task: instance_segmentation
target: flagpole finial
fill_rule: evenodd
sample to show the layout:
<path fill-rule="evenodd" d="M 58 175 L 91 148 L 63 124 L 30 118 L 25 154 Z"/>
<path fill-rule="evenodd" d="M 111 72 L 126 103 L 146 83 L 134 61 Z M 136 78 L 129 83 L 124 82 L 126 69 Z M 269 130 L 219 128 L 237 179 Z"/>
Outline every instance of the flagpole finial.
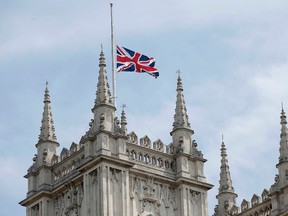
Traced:
<path fill-rule="evenodd" d="M 113 3 L 110 3 L 110 6 L 113 7 Z"/>
<path fill-rule="evenodd" d="M 179 68 L 176 72 L 178 75 L 179 78 L 181 73 L 180 69 Z"/>
<path fill-rule="evenodd" d="M 101 45 L 101 52 L 103 52 L 103 44 L 101 43 L 100 47 Z"/>

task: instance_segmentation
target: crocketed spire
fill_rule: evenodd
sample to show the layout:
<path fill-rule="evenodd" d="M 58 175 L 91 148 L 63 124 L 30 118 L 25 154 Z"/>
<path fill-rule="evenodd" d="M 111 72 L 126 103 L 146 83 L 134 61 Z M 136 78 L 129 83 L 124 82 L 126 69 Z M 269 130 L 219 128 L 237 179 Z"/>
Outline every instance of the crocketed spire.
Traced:
<path fill-rule="evenodd" d="M 222 134 L 221 154 L 221 158 L 220 177 L 219 184 L 220 184 L 219 188 L 219 192 L 217 196 L 216 197 L 218 201 L 218 205 L 215 207 L 213 216 L 217 216 L 232 215 L 231 212 L 232 210 L 238 212 L 238 208 L 236 205 L 236 201 L 237 195 L 234 191 L 230 174 L 227 156 L 227 150 L 224 141 L 223 135 Z"/>
<path fill-rule="evenodd" d="M 234 189 L 232 185 L 232 182 L 230 174 L 228 162 L 227 155 L 227 151 L 222 135 L 221 153 L 221 160 L 220 175 L 220 179 L 219 184 L 220 182 L 219 190 L 219 194 L 225 192 L 229 192 L 234 193 Z"/>
<path fill-rule="evenodd" d="M 109 105 L 114 106 L 112 100 L 107 77 L 106 66 L 105 59 L 102 46 L 101 47 L 101 51 L 99 61 L 99 72 L 97 89 L 95 102 L 95 106 L 94 107 L 104 104 L 108 104 Z"/>
<path fill-rule="evenodd" d="M 173 127 L 173 131 L 179 128 L 186 128 L 191 129 L 188 117 L 187 111 L 183 94 L 183 87 L 182 80 L 180 76 L 180 72 L 178 71 L 177 87 L 176 92 L 177 90 L 177 96 L 175 112 L 174 119 Z"/>
<path fill-rule="evenodd" d="M 54 124 L 53 120 L 52 115 L 50 104 L 51 103 L 50 98 L 48 87 L 48 82 L 46 82 L 46 87 L 44 97 L 44 109 L 43 114 L 41 127 L 40 129 L 39 142 L 48 141 L 58 142 L 57 141 L 57 137 L 56 139 Z"/>
<path fill-rule="evenodd" d="M 282 110 L 280 118 L 281 120 L 280 124 L 282 125 L 281 129 L 280 140 L 280 150 L 279 163 L 286 161 L 288 161 L 288 130 L 286 125 L 287 125 L 286 115 L 282 105 Z"/>

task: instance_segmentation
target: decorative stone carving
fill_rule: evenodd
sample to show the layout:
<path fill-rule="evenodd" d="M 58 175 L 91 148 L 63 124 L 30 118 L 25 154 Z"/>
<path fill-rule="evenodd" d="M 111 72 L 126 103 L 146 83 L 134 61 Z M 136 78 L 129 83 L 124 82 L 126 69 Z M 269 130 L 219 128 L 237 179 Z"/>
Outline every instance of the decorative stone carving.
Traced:
<path fill-rule="evenodd" d="M 229 203 L 230 202 L 226 201 L 224 203 L 224 207 L 225 213 L 224 211 L 225 216 L 229 216 L 229 212 L 230 208 L 229 207 Z"/>
<path fill-rule="evenodd" d="M 169 202 L 168 193 L 168 189 L 167 185 L 161 185 L 160 194 L 160 199 L 164 204 L 166 208 L 169 208 Z"/>
<path fill-rule="evenodd" d="M 203 156 L 202 152 L 197 149 L 198 144 L 197 143 L 194 139 L 192 142 L 192 156 L 195 157 L 203 158 Z"/>
<path fill-rule="evenodd" d="M 141 183 L 141 181 L 139 177 L 132 177 L 130 176 L 129 188 L 130 190 L 130 197 L 133 199 L 135 195 L 136 194 L 140 194 L 141 192 L 141 187 L 140 189 L 141 185 L 140 187 Z"/>
<path fill-rule="evenodd" d="M 103 130 L 105 129 L 104 120 L 105 122 L 105 117 L 104 113 L 101 113 L 100 118 L 100 129 Z"/>
<path fill-rule="evenodd" d="M 65 201 L 64 194 L 62 194 L 56 198 L 54 202 L 54 212 L 55 216 L 62 216 L 64 214 L 65 208 Z"/>
<path fill-rule="evenodd" d="M 115 134 L 119 134 L 117 133 L 121 134 L 121 131 L 120 122 L 116 116 L 114 119 L 114 130 Z"/>
<path fill-rule="evenodd" d="M 271 193 L 275 191 L 278 191 L 279 189 L 279 176 L 280 175 L 276 174 L 274 179 L 275 183 L 271 186 L 270 190 L 270 194 Z"/>
<path fill-rule="evenodd" d="M 132 132 L 128 134 L 128 142 L 132 143 L 133 144 L 138 144 L 138 138 L 135 132 L 133 130 Z"/>
<path fill-rule="evenodd" d="M 176 193 L 175 188 L 169 187 L 168 201 L 169 200 L 173 205 L 175 211 L 177 209 L 176 202 Z"/>
<path fill-rule="evenodd" d="M 69 155 L 69 150 L 67 148 L 63 148 L 60 154 L 61 161 L 68 157 Z"/>
<path fill-rule="evenodd" d="M 166 148 L 166 152 L 170 154 L 174 154 L 175 152 L 175 147 L 173 143 L 170 143 Z"/>
<path fill-rule="evenodd" d="M 166 208 L 170 208 L 172 204 L 173 209 L 175 210 L 177 209 L 176 204 L 176 202 L 175 189 L 170 186 L 166 185 L 161 185 L 160 188 L 161 186 L 160 193 L 160 201 L 162 201 Z"/>
<path fill-rule="evenodd" d="M 43 154 L 43 164 L 47 164 L 47 159 L 48 153 L 47 149 L 44 149 Z"/>
<path fill-rule="evenodd" d="M 145 136 L 144 137 L 140 139 L 140 145 L 146 148 L 151 148 L 151 141 L 147 135 Z"/>
<path fill-rule="evenodd" d="M 142 208 L 141 211 L 140 216 L 148 216 L 152 215 L 151 216 L 155 215 L 156 216 L 160 216 L 160 210 L 159 208 L 160 204 L 149 200 L 143 200 L 142 204 Z"/>
<path fill-rule="evenodd" d="M 145 179 L 135 176 L 130 176 L 130 186 L 129 184 L 130 192 L 130 198 L 133 199 L 138 208 L 137 207 L 138 216 L 143 215 L 144 216 L 150 215 L 150 214 L 154 216 L 159 215 L 166 215 L 165 211 L 169 211 L 171 216 L 177 209 L 176 201 L 175 188 L 170 185 L 165 184 L 156 182 L 153 176 L 149 176 Z"/>
<path fill-rule="evenodd" d="M 219 212 L 219 206 L 217 205 L 216 204 L 214 208 L 214 212 L 213 216 L 218 216 Z"/>
<path fill-rule="evenodd" d="M 95 119 L 91 119 L 89 123 L 89 127 L 88 131 L 86 131 L 85 135 L 82 136 L 80 140 L 80 144 L 83 144 L 87 138 L 88 139 L 89 137 L 93 137 L 94 120 Z"/>
<path fill-rule="evenodd" d="M 98 174 L 98 170 L 96 169 L 90 173 L 91 179 L 92 184 L 96 184 L 97 186 L 98 182 L 98 178 L 99 178 Z"/>
<path fill-rule="evenodd" d="M 243 200 L 241 204 L 241 212 L 245 211 L 245 210 L 249 209 L 250 205 L 249 207 L 249 202 L 244 199 Z"/>
<path fill-rule="evenodd" d="M 59 161 L 59 157 L 55 154 L 54 154 L 51 160 L 52 165 L 54 165 L 58 163 Z"/>
<path fill-rule="evenodd" d="M 199 200 L 200 202 L 201 197 L 201 193 L 197 191 L 193 191 L 192 189 L 191 194 L 192 197 L 191 198 L 192 204 L 198 204 Z"/>
<path fill-rule="evenodd" d="M 70 147 L 70 154 L 72 154 L 76 152 L 77 150 L 77 144 L 73 142 Z"/>
<path fill-rule="evenodd" d="M 261 195 L 262 199 L 262 201 L 263 201 L 267 200 L 269 195 L 269 191 L 266 189 L 264 189 Z"/>
<path fill-rule="evenodd" d="M 33 161 L 35 164 L 37 160 L 38 155 L 37 157 L 37 154 L 34 154 Z"/>
<path fill-rule="evenodd" d="M 73 215 L 78 216 L 79 214 L 79 210 L 81 207 L 84 194 L 83 185 L 83 184 L 76 186 L 71 183 L 68 183 L 67 186 L 68 190 L 64 193 L 58 196 L 54 201 L 54 215 L 57 216 L 62 216 Z"/>
<path fill-rule="evenodd" d="M 255 194 L 254 194 L 251 200 L 251 203 L 252 207 L 260 203 L 260 197 Z"/>
<path fill-rule="evenodd" d="M 184 144 L 184 140 L 182 136 L 179 138 L 178 148 L 176 152 L 179 153 L 179 152 L 183 152 L 185 148 Z"/>
<path fill-rule="evenodd" d="M 117 134 L 125 135 L 126 133 L 125 129 L 124 131 L 120 124 L 120 122 L 116 116 L 114 119 L 114 133 Z"/>
<path fill-rule="evenodd" d="M 235 205 L 234 204 L 230 211 L 232 216 L 237 215 L 239 210 L 237 206 Z"/>
<path fill-rule="evenodd" d="M 164 146 L 163 142 L 159 139 L 154 142 L 153 143 L 153 149 L 159 151 L 163 152 L 163 146 Z"/>
<path fill-rule="evenodd" d="M 37 164 L 37 156 L 38 158 L 37 154 L 34 154 L 33 160 L 33 164 L 31 165 L 27 171 L 28 173 L 33 172 L 34 172 Z"/>
<path fill-rule="evenodd" d="M 144 194 L 144 198 L 154 199 L 155 197 L 155 191 L 154 178 L 152 176 L 148 176 L 146 183 L 143 187 Z"/>
<path fill-rule="evenodd" d="M 116 183 L 120 182 L 119 181 L 119 176 L 121 171 L 116 169 L 111 168 L 111 182 Z"/>
<path fill-rule="evenodd" d="M 89 123 L 89 130 L 87 131 L 91 131 L 93 127 L 94 123 L 94 119 L 91 119 Z"/>

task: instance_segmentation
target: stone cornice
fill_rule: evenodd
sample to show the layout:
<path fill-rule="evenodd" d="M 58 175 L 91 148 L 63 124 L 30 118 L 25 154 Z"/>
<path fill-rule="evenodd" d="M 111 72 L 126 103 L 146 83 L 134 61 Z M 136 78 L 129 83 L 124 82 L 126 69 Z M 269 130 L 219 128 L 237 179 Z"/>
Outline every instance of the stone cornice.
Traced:
<path fill-rule="evenodd" d="M 42 190 L 43 191 L 40 191 L 33 195 L 25 199 L 18 203 L 21 205 L 26 207 L 27 206 L 40 199 L 43 197 L 49 197 L 49 198 L 51 197 L 51 193 L 50 191 L 46 191 Z"/>
<path fill-rule="evenodd" d="M 205 189 L 205 190 L 209 189 L 208 190 L 214 187 L 214 185 L 204 182 L 198 181 L 191 179 L 183 177 L 181 177 L 177 179 L 176 182 L 177 185 L 184 184 L 190 185 L 191 186 L 195 186 L 199 188 Z"/>
<path fill-rule="evenodd" d="M 77 170 L 82 173 L 91 168 L 102 162 L 108 161 L 109 162 L 113 164 L 120 165 L 126 168 L 128 168 L 133 167 L 135 163 L 129 161 L 116 158 L 109 156 L 101 155 L 99 156 L 87 158 L 88 160 L 81 165 Z"/>

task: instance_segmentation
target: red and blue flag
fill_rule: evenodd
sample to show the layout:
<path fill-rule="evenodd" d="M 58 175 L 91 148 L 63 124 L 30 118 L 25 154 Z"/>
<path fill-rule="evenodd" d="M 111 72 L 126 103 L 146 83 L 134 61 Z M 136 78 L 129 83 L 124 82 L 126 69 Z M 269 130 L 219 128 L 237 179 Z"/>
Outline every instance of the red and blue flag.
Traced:
<path fill-rule="evenodd" d="M 130 72 L 147 73 L 155 77 L 156 79 L 159 75 L 159 71 L 154 67 L 155 65 L 155 59 L 139 53 L 128 49 L 124 47 L 119 47 L 117 44 L 117 59 L 116 57 L 117 63 L 117 72 Z"/>

